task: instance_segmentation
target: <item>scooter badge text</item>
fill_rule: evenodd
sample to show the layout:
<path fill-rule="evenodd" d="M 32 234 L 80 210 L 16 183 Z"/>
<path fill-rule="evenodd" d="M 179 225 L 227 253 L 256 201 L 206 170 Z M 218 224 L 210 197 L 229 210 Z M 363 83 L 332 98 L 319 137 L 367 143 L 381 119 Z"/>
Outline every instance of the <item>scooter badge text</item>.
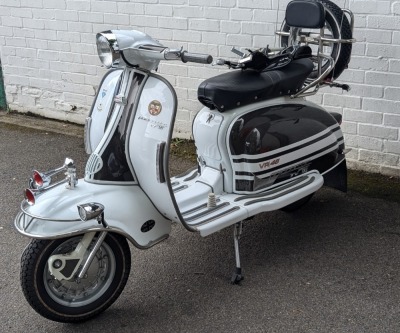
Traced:
<path fill-rule="evenodd" d="M 259 165 L 260 169 L 264 169 L 269 167 L 275 165 L 279 164 L 280 159 L 277 159 L 273 160 L 267 161 L 263 163 L 259 163 Z"/>
<path fill-rule="evenodd" d="M 167 124 L 160 122 L 155 121 L 149 118 L 141 116 L 139 116 L 138 119 L 143 120 L 149 122 L 151 127 L 153 128 L 157 128 L 161 130 L 162 130 L 168 126 Z"/>

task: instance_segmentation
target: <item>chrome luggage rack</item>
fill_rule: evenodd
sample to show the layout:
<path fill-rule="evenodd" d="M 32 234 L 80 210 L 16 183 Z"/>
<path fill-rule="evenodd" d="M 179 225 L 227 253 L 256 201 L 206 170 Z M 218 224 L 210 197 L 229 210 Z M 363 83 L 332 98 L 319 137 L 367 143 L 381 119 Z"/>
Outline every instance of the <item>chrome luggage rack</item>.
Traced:
<path fill-rule="evenodd" d="M 321 28 L 319 33 L 304 35 L 300 35 L 299 43 L 303 43 L 305 45 L 318 45 L 318 52 L 316 56 L 318 59 L 318 77 L 315 79 L 307 79 L 304 87 L 294 95 L 291 95 L 291 98 L 304 97 L 316 94 L 321 85 L 335 86 L 339 87 L 348 86 L 346 85 L 334 84 L 333 79 L 328 81 L 324 80 L 333 69 L 334 69 L 335 61 L 331 56 L 323 53 L 323 47 L 331 45 L 333 43 L 340 43 L 349 44 L 357 42 L 355 38 L 345 39 L 338 39 L 326 37 L 324 35 L 324 28 Z M 348 15 L 350 23 L 351 32 L 353 36 L 354 24 L 354 14 L 348 9 L 342 9 L 343 12 Z M 281 30 L 276 31 L 276 35 L 284 37 L 291 37 L 291 32 L 282 31 L 285 21 L 281 25 Z M 330 63 L 324 72 L 322 72 L 322 60 L 325 59 Z M 308 91 L 313 88 L 315 88 L 311 91 Z"/>

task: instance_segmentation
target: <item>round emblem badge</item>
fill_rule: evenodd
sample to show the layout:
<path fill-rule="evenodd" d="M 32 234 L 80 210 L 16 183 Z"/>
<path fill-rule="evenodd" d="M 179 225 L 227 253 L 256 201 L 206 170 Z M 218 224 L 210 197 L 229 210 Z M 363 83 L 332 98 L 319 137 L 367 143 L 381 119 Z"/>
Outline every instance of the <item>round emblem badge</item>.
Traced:
<path fill-rule="evenodd" d="M 150 102 L 148 106 L 148 110 L 151 115 L 155 116 L 159 115 L 162 109 L 162 106 L 160 102 L 156 100 L 154 100 Z"/>

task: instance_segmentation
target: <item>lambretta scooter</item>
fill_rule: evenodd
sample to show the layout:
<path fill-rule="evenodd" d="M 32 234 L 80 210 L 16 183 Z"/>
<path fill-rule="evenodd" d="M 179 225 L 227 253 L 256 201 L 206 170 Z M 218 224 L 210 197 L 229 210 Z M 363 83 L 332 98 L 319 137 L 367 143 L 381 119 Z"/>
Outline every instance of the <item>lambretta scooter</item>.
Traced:
<path fill-rule="evenodd" d="M 238 61 L 218 59 L 215 64 L 229 66 L 232 70 L 204 81 L 198 88 L 198 98 L 204 105 L 193 122 L 193 133 L 198 155 L 198 165 L 185 173 L 171 178 L 169 174 L 169 150 L 177 108 L 177 96 L 169 82 L 154 72 L 161 61 L 177 60 L 206 64 L 213 62 L 210 55 L 188 53 L 180 49 L 169 49 L 142 32 L 113 30 L 97 34 L 98 53 L 103 64 L 110 69 L 103 79 L 85 126 L 85 147 L 90 156 L 87 162 L 84 179 L 77 179 L 75 163 L 67 157 L 63 166 L 45 173 L 34 171 L 15 222 L 16 230 L 32 239 L 22 255 L 21 266 L 21 285 L 27 301 L 41 315 L 54 321 L 75 322 L 89 319 L 104 311 L 118 298 L 127 281 L 131 264 L 131 257 L 127 239 L 139 249 L 146 249 L 169 237 L 172 222 L 179 223 L 188 230 L 206 236 L 230 226 L 234 226 L 234 241 L 236 268 L 231 281 L 238 284 L 242 279 L 239 252 L 239 239 L 244 221 L 259 213 L 280 209 L 293 210 L 305 204 L 318 189 L 325 185 L 346 191 L 346 169 L 344 139 L 340 127 L 341 117 L 305 100 L 304 96 L 313 94 L 323 85 L 347 87 L 334 82 L 350 59 L 353 19 L 350 11 L 345 13 L 329 1 L 294 0 L 287 7 L 285 21 L 279 34 L 282 48 L 276 52 L 266 48 L 244 54 L 234 49 L 241 57 Z M 51 182 L 59 173 L 65 173 L 65 178 L 58 182 Z"/>

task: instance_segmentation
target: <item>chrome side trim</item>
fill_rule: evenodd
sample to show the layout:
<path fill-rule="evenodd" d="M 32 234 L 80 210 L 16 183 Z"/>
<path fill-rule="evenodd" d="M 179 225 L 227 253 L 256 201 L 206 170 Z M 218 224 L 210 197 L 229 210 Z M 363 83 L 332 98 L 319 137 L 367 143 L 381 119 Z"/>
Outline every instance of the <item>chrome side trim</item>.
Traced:
<path fill-rule="evenodd" d="M 298 186 L 290 188 L 290 189 L 284 192 L 273 196 L 269 196 L 265 198 L 261 198 L 249 201 L 243 204 L 246 206 L 256 203 L 273 200 L 273 199 L 281 197 L 291 192 L 295 191 L 308 185 L 312 183 L 313 183 L 316 178 L 313 176 L 306 182 Z"/>
<path fill-rule="evenodd" d="M 90 138 L 90 130 L 92 122 L 92 118 L 90 116 L 85 119 L 84 132 L 84 144 L 85 150 L 87 154 L 91 154 L 92 152 Z"/>
<path fill-rule="evenodd" d="M 265 196 L 274 194 L 279 193 L 279 192 L 288 188 L 292 188 L 292 186 L 299 184 L 308 178 L 307 176 L 303 176 L 299 178 L 292 181 L 268 190 L 267 191 L 254 194 L 250 194 L 239 197 L 234 199 L 235 203 L 236 202 L 249 199 L 254 198 L 266 197 Z"/>

